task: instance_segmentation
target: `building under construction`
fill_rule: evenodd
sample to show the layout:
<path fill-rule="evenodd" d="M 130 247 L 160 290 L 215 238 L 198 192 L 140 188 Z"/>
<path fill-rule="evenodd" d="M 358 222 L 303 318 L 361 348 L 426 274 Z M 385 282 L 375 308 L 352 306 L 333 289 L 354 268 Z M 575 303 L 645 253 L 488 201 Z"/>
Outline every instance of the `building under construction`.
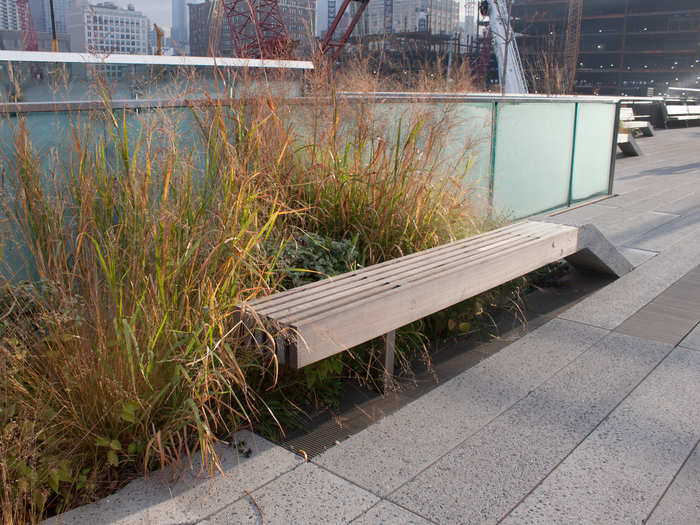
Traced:
<path fill-rule="evenodd" d="M 571 64 L 576 66 L 574 88 L 579 94 L 624 95 L 634 96 L 665 95 L 670 86 L 692 88 L 700 86 L 700 0 L 519 0 L 513 3 L 512 12 L 514 29 L 519 34 L 518 42 L 523 61 L 533 79 L 539 74 L 536 64 L 549 60 L 559 64 L 564 72 Z M 572 11 L 579 3 L 583 7 L 578 14 Z"/>

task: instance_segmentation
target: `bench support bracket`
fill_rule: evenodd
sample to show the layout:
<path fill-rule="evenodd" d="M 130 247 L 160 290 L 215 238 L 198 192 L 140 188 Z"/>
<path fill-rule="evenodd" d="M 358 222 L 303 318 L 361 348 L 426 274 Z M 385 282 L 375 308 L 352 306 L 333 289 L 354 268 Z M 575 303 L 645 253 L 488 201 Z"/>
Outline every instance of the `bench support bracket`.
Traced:
<path fill-rule="evenodd" d="M 395 331 L 393 330 L 384 335 L 385 344 L 384 355 L 383 390 L 385 394 L 389 391 L 393 389 L 394 363 L 395 351 Z"/>

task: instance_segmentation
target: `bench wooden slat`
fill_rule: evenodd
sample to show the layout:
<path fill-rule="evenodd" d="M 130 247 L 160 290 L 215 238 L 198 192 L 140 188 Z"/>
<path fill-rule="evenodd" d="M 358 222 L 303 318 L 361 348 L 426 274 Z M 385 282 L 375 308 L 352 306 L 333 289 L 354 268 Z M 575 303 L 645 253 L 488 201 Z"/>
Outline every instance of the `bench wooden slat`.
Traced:
<path fill-rule="evenodd" d="M 407 290 L 420 285 L 425 282 L 434 280 L 439 277 L 460 273 L 464 270 L 476 268 L 487 265 L 500 263 L 501 258 L 520 253 L 551 238 L 560 238 L 561 234 L 543 236 L 525 239 L 518 243 L 505 245 L 501 249 L 485 253 L 482 257 L 471 258 L 465 261 L 456 261 L 451 264 L 440 269 L 440 273 L 431 275 L 417 274 L 413 279 L 393 283 L 389 286 L 336 302 L 331 302 L 311 312 L 301 312 L 279 319 L 281 323 L 293 325 L 298 328 L 354 308 L 361 308 L 365 306 L 366 302 L 380 299 L 385 295 L 395 294 L 399 288 Z"/>
<path fill-rule="evenodd" d="M 431 258 L 441 257 L 454 251 L 472 247 L 476 248 L 505 237 L 536 233 L 540 227 L 527 223 L 520 223 L 507 231 L 500 229 L 450 243 L 437 247 L 358 270 L 329 278 L 269 296 L 260 298 L 247 303 L 259 312 L 271 312 L 279 307 L 283 307 L 301 300 L 310 300 L 319 294 L 326 294 L 333 290 L 341 290 L 349 286 L 354 286 L 358 281 L 375 276 L 379 278 L 387 273 L 394 271 L 394 267 L 407 265 L 414 261 L 420 260 L 420 264 Z"/>
<path fill-rule="evenodd" d="M 370 288 L 383 285 L 385 281 L 404 280 L 412 275 L 438 269 L 457 258 L 463 261 L 464 254 L 468 253 L 470 257 L 475 257 L 486 251 L 495 249 L 518 238 L 525 239 L 542 232 L 535 231 L 524 232 L 485 239 L 473 238 L 482 242 L 455 244 L 451 250 L 435 252 L 424 258 L 405 258 L 397 264 L 363 273 L 338 283 L 327 282 L 328 286 L 321 289 L 316 288 L 308 293 L 302 290 L 298 295 L 287 296 L 285 302 L 255 306 L 258 313 L 266 315 L 285 316 L 288 312 L 302 308 L 308 309 L 316 306 L 319 301 L 325 302 L 329 296 L 344 297 L 357 293 Z"/>
<path fill-rule="evenodd" d="M 262 319 L 277 345 L 276 353 L 280 362 L 298 368 L 343 351 L 462 301 L 562 258 L 569 258 L 576 263 L 620 275 L 632 268 L 594 227 L 586 226 L 570 226 L 540 221 L 526 221 L 485 234 L 347 274 L 335 280 L 328 279 L 286 292 L 281 303 L 276 296 L 241 306 L 242 316 L 245 322 L 247 309 L 251 318 Z M 276 309 L 258 308 L 254 303 L 261 307 L 273 305 Z"/>
<path fill-rule="evenodd" d="M 377 282 L 362 286 L 347 291 L 342 294 L 332 294 L 310 305 L 306 305 L 297 309 L 287 309 L 283 312 L 273 314 L 280 322 L 293 324 L 302 323 L 311 317 L 322 316 L 330 310 L 339 302 L 345 306 L 356 303 L 367 297 L 373 297 L 392 290 L 401 286 L 409 286 L 422 279 L 432 278 L 433 274 L 450 272 L 456 267 L 463 267 L 478 264 L 491 258 L 523 247 L 546 236 L 528 236 L 512 239 L 508 239 L 483 251 L 475 251 L 467 255 L 456 254 L 452 260 L 446 260 L 436 265 L 429 265 L 425 268 L 413 268 L 411 271 L 390 276 Z"/>

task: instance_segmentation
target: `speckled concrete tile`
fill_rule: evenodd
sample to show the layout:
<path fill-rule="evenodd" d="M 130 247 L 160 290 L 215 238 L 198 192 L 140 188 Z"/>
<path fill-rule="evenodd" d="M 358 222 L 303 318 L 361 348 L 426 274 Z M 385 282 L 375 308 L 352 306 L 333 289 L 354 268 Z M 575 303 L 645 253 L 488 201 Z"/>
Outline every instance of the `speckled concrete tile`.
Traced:
<path fill-rule="evenodd" d="M 616 327 L 694 267 L 700 259 L 700 223 L 695 233 L 686 238 L 667 251 L 660 254 L 609 285 L 596 292 L 560 315 L 561 318 L 580 322 L 608 329 L 612 329 Z"/>
<path fill-rule="evenodd" d="M 680 345 L 687 348 L 696 350 L 700 350 L 700 323 L 681 341 Z"/>
<path fill-rule="evenodd" d="M 614 407 L 627 394 L 671 351 L 673 347 L 617 334 L 611 334 L 494 421 L 389 497 L 393 501 L 436 522 L 480 524 L 495 523 L 534 488 Z"/>
<path fill-rule="evenodd" d="M 432 522 L 392 503 L 383 499 L 382 501 L 351 522 L 354 525 L 430 525 Z"/>
<path fill-rule="evenodd" d="M 661 251 L 676 243 L 686 235 L 697 230 L 700 219 L 700 210 L 696 211 L 683 217 L 678 216 L 674 220 L 666 222 L 656 227 L 628 239 L 625 243 L 626 245 L 641 249 L 655 251 Z"/>
<path fill-rule="evenodd" d="M 624 246 L 618 246 L 618 249 L 623 256 L 635 267 L 639 266 L 643 264 L 650 259 L 658 255 L 658 252 L 649 251 L 645 250 L 641 250 Z"/>
<path fill-rule="evenodd" d="M 189 521 L 195 521 L 213 513 L 283 474 L 292 470 L 303 462 L 299 456 L 248 431 L 243 431 L 236 434 L 234 441 L 237 446 L 222 447 L 218 450 L 223 473 L 218 472 L 210 476 L 201 470 L 199 456 L 190 469 L 186 470 L 181 480 L 173 486 L 173 494 L 177 497 L 176 502 Z"/>
<path fill-rule="evenodd" d="M 676 348 L 620 406 L 533 492 L 502 522 L 509 525 L 535 523 L 549 524 L 566 523 L 641 523 L 649 514 L 695 445 L 700 433 L 700 356 L 698 352 Z"/>
<path fill-rule="evenodd" d="M 173 497 L 169 486 L 159 474 L 155 474 L 146 479 L 139 479 L 132 482 L 115 494 L 92 504 L 74 509 L 44 522 L 48 524 L 82 525 L 87 523 L 97 525 L 178 524 L 188 522 L 187 518 Z"/>
<path fill-rule="evenodd" d="M 648 525 L 691 524 L 700 524 L 700 447 L 696 446 L 693 452 L 674 480 L 646 523 Z"/>
<path fill-rule="evenodd" d="M 315 524 L 345 524 L 359 516 L 378 502 L 379 498 L 360 488 L 310 463 L 306 463 L 276 479 L 267 485 L 213 515 L 206 520 L 209 525 L 240 523 L 262 523 L 266 525 Z"/>
<path fill-rule="evenodd" d="M 196 456 L 191 464 L 181 472 L 176 473 L 179 479 L 171 481 L 172 476 L 163 472 L 155 473 L 144 479 L 136 480 L 117 493 L 94 504 L 76 509 L 61 516 L 62 523 L 104 523 L 125 524 L 129 523 L 170 524 L 192 522 L 213 513 L 282 474 L 301 464 L 302 460 L 294 454 L 247 431 L 240 431 L 235 436 L 235 440 L 239 445 L 240 451 L 231 447 L 218 447 L 223 474 L 219 473 L 210 478 L 200 469 L 201 461 L 200 456 Z"/>
<path fill-rule="evenodd" d="M 320 455 L 313 461 L 378 495 L 382 496 L 396 489 L 430 464 L 486 425 L 489 421 L 524 397 L 532 390 L 603 337 L 607 332 L 595 328 L 554 319 L 498 353 L 398 411 Z"/>

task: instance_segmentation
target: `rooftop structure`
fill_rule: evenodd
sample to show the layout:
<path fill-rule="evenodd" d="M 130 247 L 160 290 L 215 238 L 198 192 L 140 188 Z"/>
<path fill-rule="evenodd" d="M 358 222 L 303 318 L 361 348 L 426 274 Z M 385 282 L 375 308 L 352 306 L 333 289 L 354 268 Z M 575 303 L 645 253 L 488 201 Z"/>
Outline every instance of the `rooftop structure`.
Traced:
<path fill-rule="evenodd" d="M 662 2 L 651 0 L 584 0 L 579 49 L 575 81 L 576 93 L 638 96 L 666 94 L 669 86 L 696 87 L 700 86 L 700 4 L 695 0 L 669 0 Z M 514 27 L 520 33 L 519 44 L 524 63 L 531 64 L 534 57 L 544 52 L 561 54 L 564 49 L 569 0 L 521 0 L 513 4 Z"/>

